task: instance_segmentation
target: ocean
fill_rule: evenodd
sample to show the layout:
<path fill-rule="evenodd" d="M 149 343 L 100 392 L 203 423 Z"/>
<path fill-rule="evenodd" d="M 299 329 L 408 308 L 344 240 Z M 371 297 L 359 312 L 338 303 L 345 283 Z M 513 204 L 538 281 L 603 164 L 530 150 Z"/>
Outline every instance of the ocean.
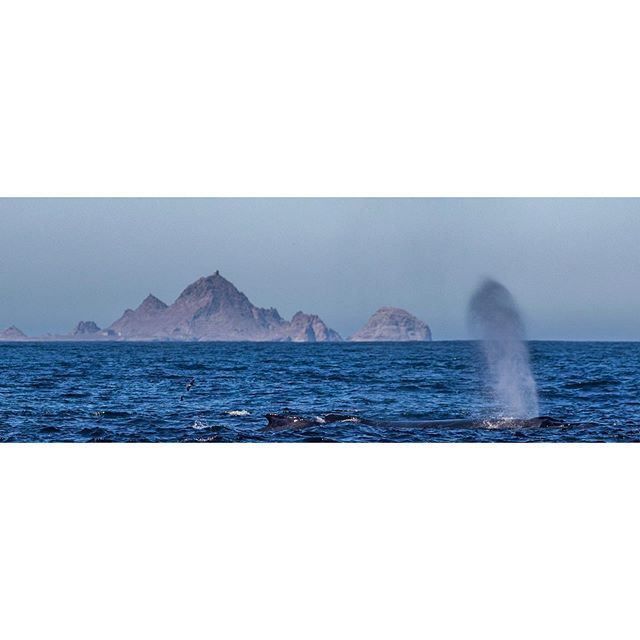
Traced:
<path fill-rule="evenodd" d="M 425 343 L 28 343 L 0 344 L 0 442 L 599 442 L 640 441 L 640 343 L 530 342 L 531 365 L 538 389 L 540 413 L 558 419 L 557 425 L 534 428 L 503 427 L 491 420 L 501 414 L 487 379 L 483 356 L 477 343 L 461 341 Z M 329 413 L 389 421 L 415 421 L 467 419 L 487 421 L 473 428 L 389 428 L 359 424 L 356 420 L 271 431 L 265 430 L 267 413 L 292 414 L 311 418 Z"/>

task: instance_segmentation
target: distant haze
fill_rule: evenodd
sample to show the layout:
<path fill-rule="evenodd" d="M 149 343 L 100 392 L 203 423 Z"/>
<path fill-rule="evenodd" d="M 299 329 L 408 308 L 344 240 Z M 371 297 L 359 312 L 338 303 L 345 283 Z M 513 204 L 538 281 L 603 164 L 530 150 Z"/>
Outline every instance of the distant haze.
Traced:
<path fill-rule="evenodd" d="M 379 306 L 405 307 L 430 325 L 435 340 L 468 338 L 465 313 L 469 297 L 483 277 L 494 277 L 508 287 L 523 312 L 528 338 L 640 340 L 640 199 L 91 199 L 1 199 L 0 204 L 0 329 L 14 324 L 30 335 L 67 332 L 80 320 L 94 320 L 103 328 L 118 318 L 126 307 L 135 308 L 150 291 L 170 304 L 190 282 L 219 270 L 258 306 L 275 307 L 288 319 L 298 310 L 316 314 L 345 337 L 355 332 Z"/>

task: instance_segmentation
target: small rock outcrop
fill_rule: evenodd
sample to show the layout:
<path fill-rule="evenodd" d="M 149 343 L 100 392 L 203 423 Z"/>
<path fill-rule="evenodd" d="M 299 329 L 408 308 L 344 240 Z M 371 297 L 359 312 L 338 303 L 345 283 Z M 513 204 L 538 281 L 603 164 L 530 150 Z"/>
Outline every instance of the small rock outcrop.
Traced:
<path fill-rule="evenodd" d="M 349 338 L 350 341 L 359 342 L 419 341 L 432 341 L 431 332 L 427 324 L 403 309 L 391 307 L 383 307 L 373 314 L 363 328 Z"/>
<path fill-rule="evenodd" d="M 316 315 L 306 314 L 299 310 L 293 317 L 286 330 L 286 335 L 294 342 L 337 342 L 342 341 L 341 336 L 335 331 L 331 329 Z"/>
<path fill-rule="evenodd" d="M 26 334 L 16 327 L 12 325 L 6 329 L 0 331 L 0 340 L 21 340 L 27 338 Z"/>
<path fill-rule="evenodd" d="M 98 334 L 101 330 L 99 326 L 93 321 L 80 321 L 75 328 L 72 333 L 73 336 L 84 336 Z"/>

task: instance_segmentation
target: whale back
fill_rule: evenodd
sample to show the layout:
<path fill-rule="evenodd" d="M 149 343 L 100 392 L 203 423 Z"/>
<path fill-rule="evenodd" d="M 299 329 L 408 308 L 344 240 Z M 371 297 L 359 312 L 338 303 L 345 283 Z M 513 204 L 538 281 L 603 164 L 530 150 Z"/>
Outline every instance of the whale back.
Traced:
<path fill-rule="evenodd" d="M 334 413 L 329 413 L 313 418 L 291 415 L 267 414 L 267 430 L 299 429 L 308 427 L 335 424 L 346 422 L 377 428 L 394 429 L 432 429 L 436 428 L 449 429 L 506 428 L 504 429 L 539 428 L 564 425 L 563 421 L 547 416 L 542 416 L 525 419 L 464 419 L 413 421 L 393 421 L 369 419 L 357 416 Z"/>

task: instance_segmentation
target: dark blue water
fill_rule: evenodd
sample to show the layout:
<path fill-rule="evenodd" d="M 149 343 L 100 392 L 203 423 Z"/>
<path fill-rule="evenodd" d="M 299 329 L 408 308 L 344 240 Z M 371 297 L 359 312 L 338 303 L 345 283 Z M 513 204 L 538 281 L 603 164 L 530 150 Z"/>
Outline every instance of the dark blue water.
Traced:
<path fill-rule="evenodd" d="M 590 343 L 530 342 L 533 372 L 538 383 L 541 413 L 561 419 L 563 425 L 536 429 L 478 427 L 471 429 L 384 429 L 349 423 L 330 424 L 275 432 L 265 432 L 265 414 L 290 411 L 306 417 L 331 412 L 388 420 L 429 420 L 459 418 L 490 418 L 499 414 L 486 383 L 482 357 L 475 342 L 438 342 L 430 343 L 360 344 L 267 344 L 245 343 L 143 344 L 121 343 L 88 344 L 34 343 L 0 345 L 0 441 L 37 442 L 91 442 L 96 441 L 155 442 L 338 441 L 342 442 L 561 441 L 640 441 L 640 343 Z M 187 393 L 185 383 L 195 377 L 195 385 Z"/>

